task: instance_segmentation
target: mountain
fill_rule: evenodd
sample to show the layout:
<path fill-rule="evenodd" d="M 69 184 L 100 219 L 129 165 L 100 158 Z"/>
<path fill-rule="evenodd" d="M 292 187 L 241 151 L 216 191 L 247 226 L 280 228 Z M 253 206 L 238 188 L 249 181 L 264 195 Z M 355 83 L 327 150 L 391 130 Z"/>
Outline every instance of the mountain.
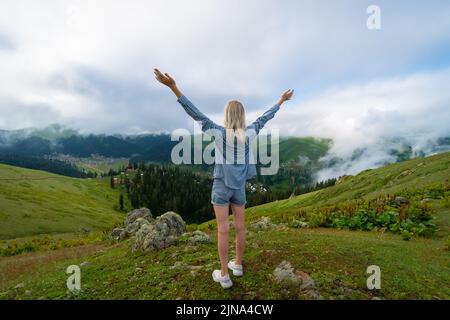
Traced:
<path fill-rule="evenodd" d="M 0 130 L 0 144 L 10 143 L 15 141 L 24 139 L 31 136 L 37 137 L 41 138 L 45 140 L 54 141 L 59 138 L 67 137 L 78 134 L 77 130 L 58 124 L 53 124 L 43 128 L 35 128 L 33 127 L 14 130 Z"/>
<path fill-rule="evenodd" d="M 127 157 L 135 161 L 169 162 L 172 148 L 179 141 L 171 141 L 171 135 L 166 133 L 156 134 L 127 135 L 79 134 L 76 130 L 55 124 L 45 128 L 31 128 L 9 131 L 0 129 L 0 154 L 22 154 L 30 156 L 43 156 L 56 153 L 80 157 L 89 157 L 93 155 L 115 158 Z M 282 137 L 279 144 L 280 156 L 280 164 L 317 162 L 329 152 L 333 144 L 333 140 L 313 137 Z M 386 147 L 386 153 L 392 156 L 392 161 L 402 161 L 439 152 L 448 151 L 450 147 L 450 137 L 441 137 L 427 143 L 424 147 L 413 149 L 406 139 L 398 137 L 379 142 Z M 337 165 L 344 161 L 355 161 L 364 154 L 373 150 L 358 149 L 354 151 L 350 159 L 343 159 L 333 156 L 320 166 L 332 166 Z M 208 144 L 204 141 L 203 148 Z"/>
<path fill-rule="evenodd" d="M 244 267 L 245 275 L 241 278 L 233 277 L 234 287 L 230 290 L 224 290 L 211 279 L 211 271 L 219 266 L 215 242 L 195 243 L 180 240 L 166 249 L 149 252 L 131 252 L 131 240 L 117 243 L 106 241 L 92 245 L 20 255 L 1 260 L 0 299 L 227 299 L 316 299 L 318 295 L 325 299 L 450 299 L 450 288 L 445 285 L 450 277 L 448 262 L 450 243 L 450 206 L 449 202 L 450 152 L 425 158 L 410 160 L 363 172 L 353 176 L 342 177 L 336 185 L 322 190 L 248 209 L 246 215 L 248 230 Z M 382 200 L 392 194 L 401 194 L 413 203 L 433 208 L 432 214 L 440 229 L 431 236 L 415 236 L 405 242 L 400 235 L 381 229 L 372 232 L 344 229 L 316 227 L 311 223 L 308 228 L 295 226 L 290 223 L 304 212 L 318 208 L 372 199 Z M 273 272 L 288 264 L 293 267 L 293 274 L 310 280 L 306 290 L 297 283 L 277 282 Z M 81 292 L 69 292 L 65 286 L 68 275 L 63 272 L 68 265 L 81 265 L 82 275 Z M 368 268 L 371 264 L 381 269 L 381 290 L 367 289 Z M 211 221 L 198 226 L 188 226 L 189 230 L 201 229 L 215 239 L 216 223 Z M 263 216 L 272 220 L 265 229 L 255 228 L 254 222 L 260 223 Z M 26 204 L 34 199 L 22 197 Z M 235 232 L 231 228 L 230 245 Z"/>
<path fill-rule="evenodd" d="M 133 164 L 147 162 L 162 164 L 171 163 L 171 151 L 178 141 L 172 141 L 170 134 L 116 135 L 94 134 L 85 135 L 60 125 L 53 125 L 42 129 L 28 129 L 0 132 L 0 163 L 4 163 L 28 168 L 44 170 L 50 172 L 75 177 L 92 177 L 98 174 L 107 174 L 111 169 L 118 170 L 129 162 Z M 449 138 L 440 138 L 427 144 L 423 149 L 417 148 L 413 149 L 406 139 L 398 138 L 385 139 L 375 146 L 354 150 L 350 157 L 343 157 L 334 153 L 333 141 L 329 139 L 310 137 L 282 137 L 279 142 L 280 167 L 276 175 L 258 176 L 256 180 L 256 187 L 267 190 L 268 194 L 249 197 L 251 205 L 258 204 L 277 199 L 284 199 L 293 194 L 297 195 L 311 190 L 317 182 L 328 185 L 336 178 L 344 174 L 357 172 L 363 169 L 379 167 L 390 163 L 402 161 L 440 151 L 450 149 Z M 200 173 L 212 174 L 212 165 L 183 165 L 188 169 Z M 263 137 L 259 137 L 260 144 L 270 143 Z M 200 148 L 204 149 L 209 142 L 203 142 Z M 193 144 L 192 150 L 199 147 Z"/>

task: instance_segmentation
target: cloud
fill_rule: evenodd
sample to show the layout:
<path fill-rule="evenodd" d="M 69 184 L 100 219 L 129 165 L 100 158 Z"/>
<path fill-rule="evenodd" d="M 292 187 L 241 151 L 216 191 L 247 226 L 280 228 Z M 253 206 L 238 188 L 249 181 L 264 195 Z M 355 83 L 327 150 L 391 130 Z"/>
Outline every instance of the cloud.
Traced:
<path fill-rule="evenodd" d="M 320 173 L 321 179 L 344 174 L 355 174 L 363 169 L 376 167 L 396 160 L 389 150 L 400 149 L 404 145 L 412 145 L 412 152 L 432 153 L 431 145 L 440 137 L 450 136 L 450 69 L 447 70 L 386 79 L 375 80 L 365 84 L 334 88 L 300 103 L 293 101 L 282 109 L 275 119 L 270 123 L 270 127 L 281 128 L 287 135 L 308 135 L 320 137 L 333 137 L 334 143 L 326 160 L 335 157 L 344 159 L 340 165 Z M 361 154 L 355 160 L 355 150 L 360 150 Z"/>
<path fill-rule="evenodd" d="M 381 8 L 382 30 L 372 32 L 366 28 L 367 8 L 373 1 L 282 1 L 256 0 L 204 1 L 200 0 L 100 1 L 55 0 L 41 1 L 10 1 L 0 3 L 0 81 L 4 84 L 0 88 L 0 125 L 2 129 L 14 129 L 26 126 L 41 126 L 57 122 L 71 126 L 84 132 L 129 133 L 169 131 L 182 127 L 191 127 L 191 122 L 168 91 L 153 80 L 152 68 L 157 66 L 173 75 L 185 93 L 208 115 L 220 123 L 225 102 L 234 98 L 243 101 L 252 119 L 273 103 L 281 92 L 289 87 L 297 89 L 296 102 L 292 102 L 292 112 L 280 113 L 274 123 L 288 134 L 314 135 L 330 137 L 336 141 L 332 151 L 347 158 L 355 148 L 376 144 L 382 134 L 405 136 L 417 146 L 426 144 L 427 139 L 445 133 L 448 121 L 448 78 L 450 39 L 450 4 L 439 1 L 376 1 Z"/>
<path fill-rule="evenodd" d="M 9 38 L 4 35 L 0 33 L 0 51 L 2 50 L 6 51 L 10 50 L 14 50 L 14 45 Z"/>

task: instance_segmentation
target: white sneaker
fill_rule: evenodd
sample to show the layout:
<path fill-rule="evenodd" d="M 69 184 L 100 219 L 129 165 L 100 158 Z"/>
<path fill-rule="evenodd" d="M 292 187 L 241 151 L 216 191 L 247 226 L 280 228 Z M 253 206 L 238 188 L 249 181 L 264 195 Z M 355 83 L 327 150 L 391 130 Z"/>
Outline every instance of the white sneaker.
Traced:
<path fill-rule="evenodd" d="M 238 276 L 243 276 L 243 266 L 241 265 L 236 264 L 234 260 L 230 260 L 228 264 L 228 268 L 232 270 L 233 274 L 233 275 Z"/>
<path fill-rule="evenodd" d="M 232 287 L 233 284 L 228 274 L 226 276 L 222 276 L 221 274 L 221 270 L 214 270 L 212 274 L 212 277 L 215 282 L 219 282 L 221 284 L 222 288 L 227 289 L 231 287 Z"/>

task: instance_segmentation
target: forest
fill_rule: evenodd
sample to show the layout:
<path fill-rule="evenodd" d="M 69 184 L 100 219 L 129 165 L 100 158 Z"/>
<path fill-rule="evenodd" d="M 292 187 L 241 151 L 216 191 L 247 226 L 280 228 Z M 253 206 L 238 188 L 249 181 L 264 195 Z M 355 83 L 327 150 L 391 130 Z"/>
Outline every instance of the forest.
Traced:
<path fill-rule="evenodd" d="M 111 188 L 121 188 L 122 193 L 118 201 L 120 207 L 124 210 L 124 194 L 132 208 L 148 207 L 154 215 L 159 215 L 168 211 L 174 211 L 178 213 L 189 223 L 199 223 L 213 218 L 213 209 L 211 203 L 211 189 L 213 180 L 212 175 L 201 171 L 197 172 L 188 168 L 172 165 L 130 163 L 128 167 L 115 171 L 109 170 Z M 324 188 L 335 184 L 336 178 L 317 183 L 309 180 L 307 185 L 301 171 L 287 170 L 282 169 L 277 177 L 272 179 L 259 175 L 247 183 L 247 208 L 277 200 L 286 199 L 293 195 L 297 195 Z"/>

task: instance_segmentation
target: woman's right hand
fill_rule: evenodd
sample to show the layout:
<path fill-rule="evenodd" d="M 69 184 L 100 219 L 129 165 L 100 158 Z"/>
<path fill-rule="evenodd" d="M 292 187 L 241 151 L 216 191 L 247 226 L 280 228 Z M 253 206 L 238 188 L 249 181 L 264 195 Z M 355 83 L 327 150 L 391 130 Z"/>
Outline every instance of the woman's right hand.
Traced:
<path fill-rule="evenodd" d="M 167 73 L 161 73 L 156 67 L 154 70 L 155 77 L 157 81 L 165 85 L 170 88 L 177 98 L 180 98 L 183 94 L 178 88 L 174 79 Z"/>
<path fill-rule="evenodd" d="M 154 72 L 156 80 L 165 85 L 171 88 L 175 87 L 176 85 L 176 83 L 174 79 L 167 73 L 162 73 L 156 68 L 155 67 Z"/>

